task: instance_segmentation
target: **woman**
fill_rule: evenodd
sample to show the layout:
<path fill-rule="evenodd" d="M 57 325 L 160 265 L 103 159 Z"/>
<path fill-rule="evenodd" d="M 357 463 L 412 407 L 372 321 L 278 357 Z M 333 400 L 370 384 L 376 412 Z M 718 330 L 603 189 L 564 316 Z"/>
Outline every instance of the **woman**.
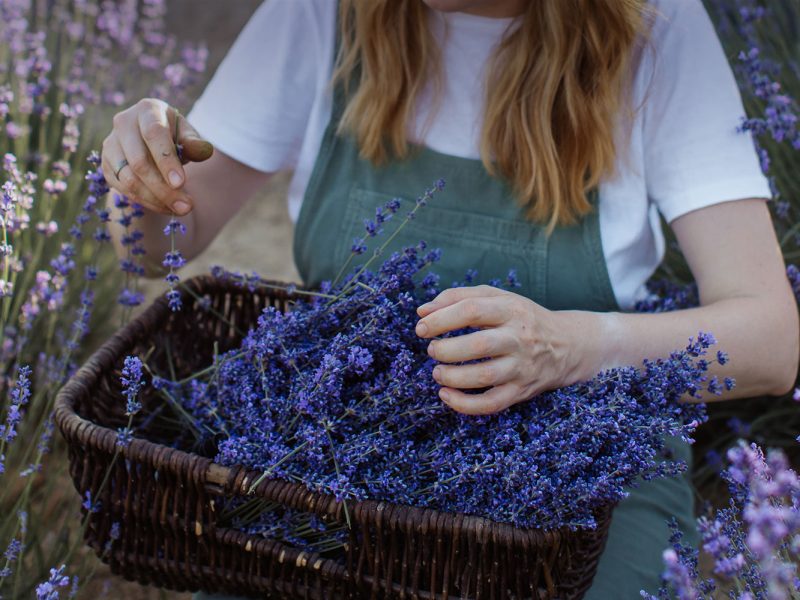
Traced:
<path fill-rule="evenodd" d="M 770 195 L 750 139 L 735 131 L 744 110 L 731 72 L 700 0 L 515 0 L 340 0 L 317 0 L 271 0 L 256 12 L 186 121 L 165 103 L 147 99 L 118 114 L 103 149 L 103 167 L 111 186 L 141 202 L 148 209 L 142 225 L 149 256 L 162 256 L 168 242 L 159 234 L 169 214 L 181 215 L 189 230 L 182 249 L 190 257 L 206 247 L 222 226 L 277 170 L 295 169 L 288 202 L 296 225 L 295 260 L 305 282 L 312 285 L 335 275 L 363 218 L 389 197 L 414 195 L 441 176 L 448 180 L 447 190 L 421 212 L 397 243 L 422 239 L 443 249 L 442 281 L 459 280 L 468 268 L 477 268 L 484 281 L 516 266 L 523 286 L 514 293 L 481 286 L 448 289 L 419 310 L 418 335 L 432 339 L 428 352 L 441 363 L 434 372 L 444 403 L 464 413 L 493 413 L 547 390 L 592 377 L 603 369 L 669 353 L 700 330 L 713 332 L 732 360 L 720 373 L 737 379 L 737 387 L 726 398 L 785 393 L 793 384 L 798 358 L 798 317 L 765 201 Z M 675 515 L 690 530 L 692 496 L 686 478 L 644 484 L 618 507 L 590 598 L 630 598 L 657 587 L 668 516 Z M 700 288 L 701 307 L 659 315 L 626 313 L 645 292 L 644 284 L 664 254 L 658 211 L 669 221 Z M 480 332 L 438 341 L 442 333 L 470 325 Z M 174 152 L 175 132 L 189 162 L 183 167 Z M 452 364 L 478 358 L 491 358 L 477 365 Z M 486 392 L 471 396 L 462 390 L 486 387 Z M 687 446 L 674 445 L 677 453 L 688 459 Z"/>

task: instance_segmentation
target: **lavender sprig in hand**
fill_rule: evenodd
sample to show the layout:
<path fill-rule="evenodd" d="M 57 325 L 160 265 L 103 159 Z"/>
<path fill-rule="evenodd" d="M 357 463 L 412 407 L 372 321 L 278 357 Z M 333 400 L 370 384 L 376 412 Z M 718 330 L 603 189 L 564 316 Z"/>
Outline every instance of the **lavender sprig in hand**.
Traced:
<path fill-rule="evenodd" d="M 170 308 L 173 312 L 178 311 L 182 308 L 182 301 L 180 292 L 176 289 L 177 285 L 180 280 L 176 271 L 187 263 L 179 250 L 176 249 L 176 234 L 185 235 L 186 231 L 185 225 L 173 217 L 164 230 L 164 234 L 170 237 L 171 245 L 170 251 L 166 254 L 162 264 L 169 269 L 165 279 L 168 284 L 169 288 L 166 294 Z"/>

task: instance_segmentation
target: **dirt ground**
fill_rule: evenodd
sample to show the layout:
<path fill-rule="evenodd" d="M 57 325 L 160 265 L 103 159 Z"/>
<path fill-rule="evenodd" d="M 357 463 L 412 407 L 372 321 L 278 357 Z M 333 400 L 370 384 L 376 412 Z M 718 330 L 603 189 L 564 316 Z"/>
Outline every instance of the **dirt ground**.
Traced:
<path fill-rule="evenodd" d="M 285 281 L 297 281 L 298 277 L 293 263 L 291 251 L 293 228 L 288 216 L 286 198 L 289 173 L 277 175 L 224 229 L 208 249 L 184 268 L 181 273 L 183 278 L 208 272 L 211 265 L 219 264 L 232 269 L 257 272 L 267 278 Z M 262 0 L 169 0 L 168 5 L 169 28 L 182 38 L 195 41 L 202 39 L 208 43 L 210 51 L 209 76 L 219 63 L 238 32 Z M 125 600 L 189 600 L 192 595 L 175 593 L 126 582 L 110 574 L 102 565 L 98 570 L 94 583 L 81 592 L 82 599 L 102 597 Z M 164 285 L 160 280 L 145 282 L 148 301 L 164 291 Z"/>

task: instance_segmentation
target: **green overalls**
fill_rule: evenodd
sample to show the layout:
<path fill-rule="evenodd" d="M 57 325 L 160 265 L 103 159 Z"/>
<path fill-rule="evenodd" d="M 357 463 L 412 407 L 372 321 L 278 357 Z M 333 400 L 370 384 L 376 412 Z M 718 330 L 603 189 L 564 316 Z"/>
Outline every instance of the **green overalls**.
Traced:
<path fill-rule="evenodd" d="M 419 146 L 410 158 L 379 167 L 359 158 L 357 145 L 351 137 L 335 134 L 345 103 L 340 89 L 335 92 L 333 111 L 305 196 L 295 231 L 294 257 L 306 285 L 316 286 L 325 279 L 333 279 L 349 255 L 353 239 L 363 235 L 363 221 L 374 216 L 376 207 L 395 197 L 405 200 L 396 218 L 400 218 L 414 203 L 415 197 L 441 177 L 447 184 L 389 246 L 386 253 L 424 240 L 429 247 L 442 249 L 442 260 L 431 269 L 440 275 L 443 288 L 463 279 L 467 269 L 477 269 L 480 280 L 503 279 L 510 268 L 515 268 L 522 287 L 513 290 L 552 310 L 575 309 L 594 311 L 618 311 L 603 254 L 597 210 L 593 210 L 577 226 L 557 227 L 549 237 L 541 226 L 528 221 L 505 181 L 489 177 L 481 161 L 447 155 Z M 642 483 L 614 511 L 610 535 L 592 587 L 585 597 L 592 600 L 638 599 L 640 590 L 657 591 L 662 565 L 662 551 L 668 547 L 667 519 L 675 515 L 683 531 L 694 532 L 693 497 L 688 476 Z M 690 462 L 688 445 L 671 442 L 670 446 L 676 456 Z M 596 208 L 597 193 L 590 198 Z"/>

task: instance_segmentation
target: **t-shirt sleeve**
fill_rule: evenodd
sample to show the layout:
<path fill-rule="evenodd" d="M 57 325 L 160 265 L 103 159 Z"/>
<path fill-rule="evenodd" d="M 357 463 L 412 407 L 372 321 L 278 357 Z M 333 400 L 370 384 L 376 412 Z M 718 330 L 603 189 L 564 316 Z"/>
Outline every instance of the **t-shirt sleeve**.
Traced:
<path fill-rule="evenodd" d="M 264 173 L 294 168 L 303 141 L 314 99 L 323 77 L 327 78 L 328 57 L 323 46 L 333 29 L 321 22 L 327 11 L 323 5 L 329 0 L 267 0 L 256 11 L 238 37 L 188 116 L 189 121 L 199 133 L 227 155 Z"/>
<path fill-rule="evenodd" d="M 650 64 L 642 109 L 645 173 L 648 195 L 668 222 L 691 211 L 721 202 L 747 198 L 770 198 L 769 183 L 762 172 L 751 135 L 737 130 L 745 113 L 734 75 L 708 15 L 699 0 L 664 0 L 655 4 L 659 12 L 651 34 L 651 47 L 644 62 Z"/>

